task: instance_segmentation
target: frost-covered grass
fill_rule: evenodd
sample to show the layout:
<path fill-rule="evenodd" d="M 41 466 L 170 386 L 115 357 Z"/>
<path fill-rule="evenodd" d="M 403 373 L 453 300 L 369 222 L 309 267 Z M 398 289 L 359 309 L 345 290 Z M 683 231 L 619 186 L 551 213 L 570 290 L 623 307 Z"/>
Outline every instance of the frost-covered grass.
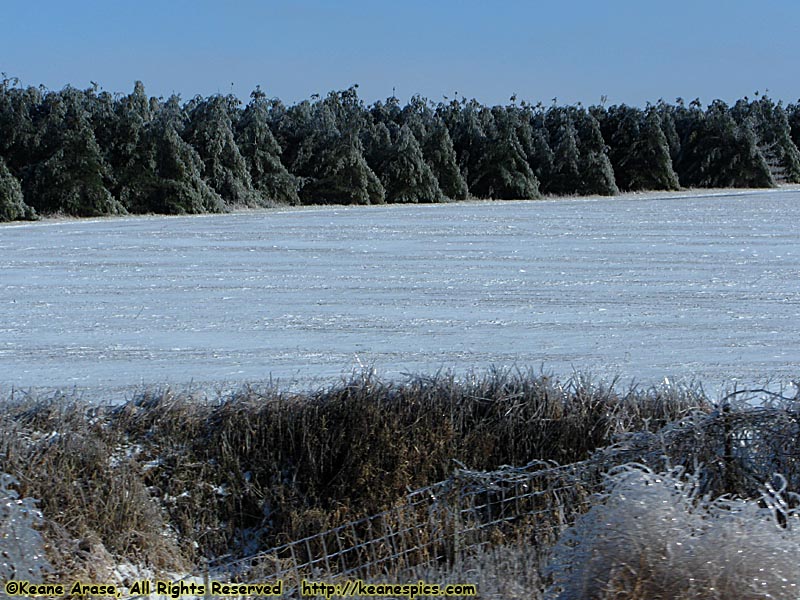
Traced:
<path fill-rule="evenodd" d="M 554 579 L 551 596 L 560 600 L 582 600 L 611 598 L 648 599 L 797 599 L 800 595 L 800 513 L 795 509 L 797 497 L 782 488 L 765 487 L 758 499 L 742 499 L 723 496 L 715 498 L 700 495 L 700 478 L 681 469 L 658 473 L 640 465 L 624 465 L 613 470 L 608 478 L 607 490 L 600 500 L 564 534 L 556 547 L 550 570 Z"/>

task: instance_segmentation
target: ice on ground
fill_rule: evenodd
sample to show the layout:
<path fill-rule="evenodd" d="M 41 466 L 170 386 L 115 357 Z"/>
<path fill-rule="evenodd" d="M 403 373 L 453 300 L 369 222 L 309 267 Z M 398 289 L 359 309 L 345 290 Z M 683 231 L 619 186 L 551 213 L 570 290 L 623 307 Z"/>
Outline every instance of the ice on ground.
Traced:
<path fill-rule="evenodd" d="M 562 376 L 578 371 L 651 383 L 668 378 L 701 380 L 707 389 L 739 382 L 797 379 L 800 356 L 797 339 L 800 310 L 800 253 L 795 226 L 800 219 L 800 191 L 784 190 L 719 195 L 659 194 L 607 199 L 474 203 L 422 206 L 340 207 L 241 213 L 209 217 L 154 217 L 39 223 L 0 227 L 0 391 L 60 388 L 93 397 L 125 399 L 141 384 L 225 391 L 246 381 L 276 379 L 284 385 L 312 387 L 367 364 L 390 378 L 404 373 L 514 365 L 541 367 Z"/>

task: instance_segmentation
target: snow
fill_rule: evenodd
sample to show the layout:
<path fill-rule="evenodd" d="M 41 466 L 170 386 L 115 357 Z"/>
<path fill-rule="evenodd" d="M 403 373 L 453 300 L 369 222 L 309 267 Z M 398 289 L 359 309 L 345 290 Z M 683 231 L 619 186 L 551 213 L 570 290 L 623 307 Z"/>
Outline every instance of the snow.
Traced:
<path fill-rule="evenodd" d="M 330 207 L 183 217 L 147 217 L 35 223 L 0 227 L 0 383 L 3 392 L 23 388 L 75 390 L 88 398 L 125 399 L 140 385 L 153 385 L 223 391 L 247 381 L 277 380 L 283 386 L 314 387 L 365 365 L 390 378 L 413 372 L 505 366 L 535 367 L 567 377 L 575 370 L 647 383 L 696 378 L 709 390 L 739 382 L 788 381 L 799 378 L 800 256 L 796 227 L 800 219 L 800 190 L 781 190 L 724 194 L 652 194 L 603 199 L 460 203 L 430 206 Z"/>

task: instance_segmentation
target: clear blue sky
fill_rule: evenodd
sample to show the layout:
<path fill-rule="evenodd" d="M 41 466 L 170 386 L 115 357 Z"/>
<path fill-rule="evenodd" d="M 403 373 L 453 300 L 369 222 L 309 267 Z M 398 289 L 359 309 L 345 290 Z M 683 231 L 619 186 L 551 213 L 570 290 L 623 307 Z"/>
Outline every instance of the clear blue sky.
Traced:
<path fill-rule="evenodd" d="M 359 82 L 361 96 L 367 103 L 391 95 L 393 86 L 402 102 L 417 93 L 437 101 L 456 92 L 489 104 L 506 102 L 513 93 L 532 102 L 595 103 L 605 94 L 610 102 L 641 105 L 650 100 L 700 97 L 704 104 L 717 97 L 729 101 L 767 89 L 772 98 L 795 102 L 800 96 L 800 5 L 797 0 L 717 1 L 537 0 L 396 0 L 269 1 L 143 0 L 132 2 L 117 0 L 8 0 L 2 3 L 0 34 L 0 70 L 29 84 L 58 89 L 68 84 L 83 88 L 95 81 L 111 92 L 128 92 L 137 78 L 144 82 L 149 95 L 181 94 L 183 98 L 232 91 L 245 101 L 257 83 L 269 94 L 290 103 Z"/>

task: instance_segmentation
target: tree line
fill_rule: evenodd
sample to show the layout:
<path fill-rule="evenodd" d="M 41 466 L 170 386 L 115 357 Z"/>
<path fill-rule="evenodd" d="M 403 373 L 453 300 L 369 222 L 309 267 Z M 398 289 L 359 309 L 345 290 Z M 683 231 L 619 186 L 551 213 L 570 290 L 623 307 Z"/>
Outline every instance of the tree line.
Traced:
<path fill-rule="evenodd" d="M 621 191 L 674 190 L 683 187 L 772 187 L 778 182 L 800 183 L 800 103 L 784 106 L 762 95 L 741 99 L 731 107 L 718 99 L 704 108 L 699 101 L 649 104 L 644 108 L 626 106 L 534 105 L 512 97 L 507 105 L 490 107 L 462 97 L 435 103 L 415 95 L 405 106 L 394 96 L 367 106 L 359 97 L 356 86 L 288 105 L 256 88 L 246 106 L 233 95 L 197 96 L 184 102 L 177 94 L 165 99 L 147 96 L 143 83 L 136 82 L 130 95 L 114 94 L 97 89 L 25 87 L 4 75 L 0 81 L 0 220 L 33 219 L 42 214 L 89 216 L 131 213 L 181 214 L 225 211 L 231 208 L 330 203 L 359 204 L 434 202 L 472 198 L 501 199 L 533 199 L 548 195 L 613 195 Z"/>

